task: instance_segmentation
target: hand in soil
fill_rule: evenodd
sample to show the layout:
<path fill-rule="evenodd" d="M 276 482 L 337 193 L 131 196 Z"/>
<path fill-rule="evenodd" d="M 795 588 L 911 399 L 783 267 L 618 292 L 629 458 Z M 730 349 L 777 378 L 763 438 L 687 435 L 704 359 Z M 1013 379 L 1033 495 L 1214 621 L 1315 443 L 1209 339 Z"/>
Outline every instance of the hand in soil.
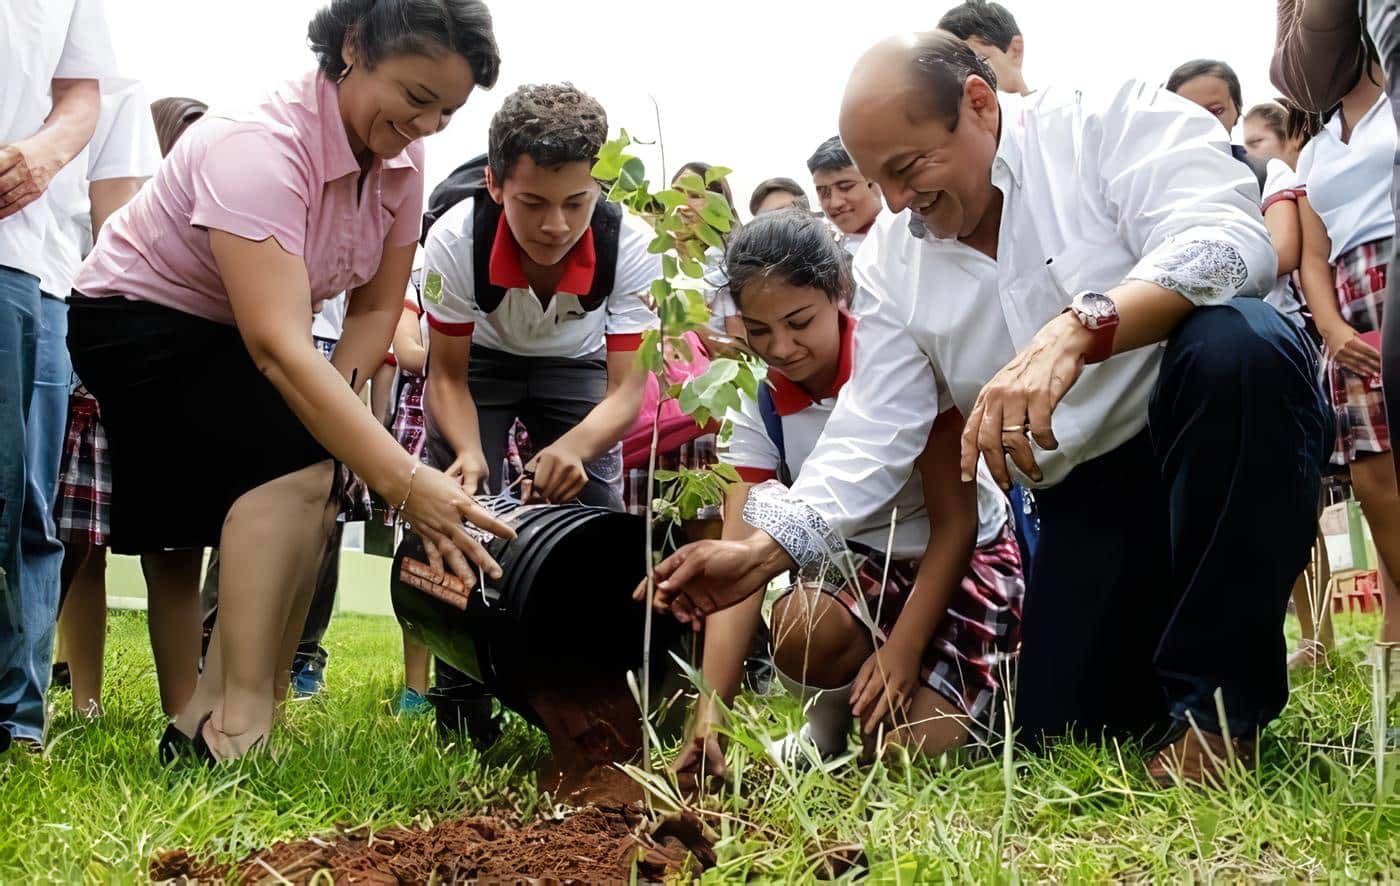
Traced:
<path fill-rule="evenodd" d="M 723 752 L 716 734 L 709 733 L 691 737 L 683 746 L 670 768 L 676 776 L 678 785 L 685 794 L 697 793 L 702 786 L 712 780 L 720 782 L 727 780 L 728 774 Z"/>

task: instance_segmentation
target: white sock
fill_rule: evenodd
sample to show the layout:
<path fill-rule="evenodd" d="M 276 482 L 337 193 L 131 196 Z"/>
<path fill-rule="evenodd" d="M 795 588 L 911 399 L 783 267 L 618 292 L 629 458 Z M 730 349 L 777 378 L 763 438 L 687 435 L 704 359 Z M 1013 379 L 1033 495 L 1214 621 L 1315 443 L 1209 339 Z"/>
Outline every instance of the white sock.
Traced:
<path fill-rule="evenodd" d="M 826 689 L 800 684 L 778 670 L 779 680 L 786 689 L 802 703 L 807 721 L 807 733 L 823 755 L 834 755 L 845 752 L 852 718 L 849 702 L 853 681 L 836 688 Z"/>

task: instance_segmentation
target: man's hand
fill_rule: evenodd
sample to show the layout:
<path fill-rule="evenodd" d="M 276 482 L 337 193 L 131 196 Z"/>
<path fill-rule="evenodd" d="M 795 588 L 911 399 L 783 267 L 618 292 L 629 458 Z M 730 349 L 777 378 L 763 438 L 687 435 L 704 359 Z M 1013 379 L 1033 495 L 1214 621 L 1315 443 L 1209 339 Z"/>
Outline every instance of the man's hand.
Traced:
<path fill-rule="evenodd" d="M 653 604 L 658 612 L 670 611 L 677 619 L 698 631 L 703 625 L 705 616 L 733 605 L 762 590 L 773 577 L 795 565 L 785 551 L 765 532 L 757 532 L 744 540 L 709 540 L 685 546 L 657 566 L 654 571 L 656 586 Z M 644 578 L 634 592 L 634 600 L 645 601 L 648 584 Z"/>
<path fill-rule="evenodd" d="M 581 493 L 587 484 L 588 478 L 582 457 L 567 446 L 561 440 L 541 451 L 526 467 L 526 475 L 530 482 L 529 499 L 557 504 L 572 501 Z"/>
<path fill-rule="evenodd" d="M 967 421 L 961 440 L 961 472 L 964 483 L 975 478 L 979 454 L 984 456 L 992 476 L 1003 490 L 1009 490 L 1012 481 L 1006 463 L 1006 454 L 1026 476 L 1037 482 L 1042 474 L 1035 461 L 1027 431 L 1043 449 L 1052 450 L 1058 446 L 1051 427 L 1052 412 L 1079 377 L 1093 337 L 1072 314 L 1063 313 L 1045 325 L 1022 351 L 984 386 Z"/>
<path fill-rule="evenodd" d="M 489 472 L 484 455 L 479 448 L 461 453 L 445 472 L 450 477 L 457 481 L 468 494 L 473 496 L 480 493 L 489 476 Z"/>
<path fill-rule="evenodd" d="M 860 670 L 852 685 L 851 697 L 852 713 L 860 722 L 863 734 L 873 734 L 885 717 L 895 718 L 906 710 L 913 697 L 919 681 L 923 649 L 900 641 L 897 634 L 870 655 Z"/>
<path fill-rule="evenodd" d="M 31 140 L 22 140 L 0 147 L 0 219 L 15 215 L 42 195 L 64 164 L 63 158 L 52 151 L 44 151 L 41 144 Z"/>

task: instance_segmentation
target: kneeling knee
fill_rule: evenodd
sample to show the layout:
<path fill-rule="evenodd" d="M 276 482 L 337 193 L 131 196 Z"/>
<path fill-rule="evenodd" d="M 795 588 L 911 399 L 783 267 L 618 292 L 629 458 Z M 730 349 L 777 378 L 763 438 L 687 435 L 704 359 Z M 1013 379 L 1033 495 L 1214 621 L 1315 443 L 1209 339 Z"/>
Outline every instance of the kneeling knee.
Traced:
<path fill-rule="evenodd" d="M 851 613 L 834 597 L 813 589 L 798 587 L 775 602 L 772 613 L 773 656 L 776 667 L 789 678 L 813 686 L 828 688 L 844 685 L 852 679 L 874 646 Z"/>

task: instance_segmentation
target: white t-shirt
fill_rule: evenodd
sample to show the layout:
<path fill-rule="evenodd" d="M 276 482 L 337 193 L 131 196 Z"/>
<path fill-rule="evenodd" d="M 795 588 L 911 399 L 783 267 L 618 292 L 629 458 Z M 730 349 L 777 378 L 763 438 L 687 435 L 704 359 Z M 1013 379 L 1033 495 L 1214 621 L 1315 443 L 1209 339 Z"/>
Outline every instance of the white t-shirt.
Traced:
<path fill-rule="evenodd" d="M 769 435 L 757 400 L 741 393 L 741 408 L 728 414 L 733 426 L 730 441 L 719 453 L 721 461 L 735 467 L 744 481 L 757 484 L 776 477 L 782 460 L 795 480 L 822 434 L 852 369 L 854 321 L 843 315 L 841 369 L 832 396 L 814 401 L 805 390 L 774 371 L 769 374 L 774 403 L 782 428 L 783 454 Z M 919 471 L 915 469 L 896 496 L 846 538 L 882 552 L 889 543 L 889 523 L 892 507 L 898 509 L 892 556 L 909 560 L 924 556 L 930 530 Z M 994 483 L 984 465 L 978 464 L 978 545 L 986 544 L 997 538 L 1009 515 L 1007 499 Z M 878 375 L 879 368 L 876 360 L 866 370 Z"/>
<path fill-rule="evenodd" d="M 856 254 L 860 246 L 866 239 L 868 235 L 868 231 L 863 233 L 858 232 L 856 233 L 843 234 L 840 242 L 845 251 L 852 256 Z"/>
<path fill-rule="evenodd" d="M 323 302 L 320 310 L 313 315 L 312 328 L 312 334 L 314 338 L 337 343 L 342 336 L 346 310 L 347 298 L 346 293 L 342 292 L 338 295 Z"/>
<path fill-rule="evenodd" d="M 102 0 L 5 0 L 0 3 L 0 144 L 8 144 L 34 135 L 52 110 L 51 84 L 53 79 L 98 79 L 106 89 L 118 88 L 117 69 Z M 43 244 L 53 217 L 46 194 L 15 215 L 0 221 L 0 264 L 40 276 Z"/>
<path fill-rule="evenodd" d="M 42 291 L 65 299 L 81 262 L 93 246 L 92 217 L 87 188 L 92 182 L 123 178 L 146 179 L 155 174 L 161 160 L 157 138 L 146 92 L 140 83 L 133 82 L 114 92 L 105 92 L 101 95 L 100 114 L 93 137 L 86 148 L 54 178 L 46 195 L 52 218 L 44 249 L 40 275 Z"/>
<path fill-rule="evenodd" d="M 431 328 L 449 335 L 472 336 L 474 344 L 517 355 L 586 358 L 610 344 L 616 349 L 635 349 L 635 336 L 659 325 L 657 316 L 647 305 L 651 283 L 661 276 L 660 257 L 647 252 L 652 236 L 625 216 L 621 228 L 613 290 L 601 307 L 585 312 L 579 298 L 588 292 L 574 293 L 565 288 L 569 275 L 561 283 L 561 288 L 544 305 L 531 288 L 508 288 L 498 307 L 488 314 L 477 303 L 474 281 L 473 213 L 474 199 L 469 198 L 452 207 L 433 226 L 426 241 L 423 303 Z M 497 244 L 498 248 L 517 248 L 514 243 Z"/>
<path fill-rule="evenodd" d="M 1395 234 L 1395 218 L 1391 198 L 1391 187 L 1395 160 L 1397 129 L 1387 96 L 1383 91 L 1375 103 L 1354 126 L 1348 143 L 1341 140 L 1342 116 L 1338 111 L 1301 151 L 1297 168 L 1299 181 L 1306 187 L 1309 203 L 1323 220 L 1331 240 L 1331 262 L 1357 246 L 1391 237 Z"/>
<path fill-rule="evenodd" d="M 1263 192 L 1261 211 L 1266 213 L 1270 207 L 1282 201 L 1296 202 L 1299 197 L 1306 196 L 1306 191 L 1294 170 L 1280 159 L 1270 159 L 1267 165 L 1267 176 Z M 1292 322 L 1301 327 L 1305 324 L 1301 313 L 1304 305 L 1301 294 L 1293 281 L 1292 273 L 1278 277 L 1273 288 L 1265 297 L 1265 301 L 1272 305 Z"/>

